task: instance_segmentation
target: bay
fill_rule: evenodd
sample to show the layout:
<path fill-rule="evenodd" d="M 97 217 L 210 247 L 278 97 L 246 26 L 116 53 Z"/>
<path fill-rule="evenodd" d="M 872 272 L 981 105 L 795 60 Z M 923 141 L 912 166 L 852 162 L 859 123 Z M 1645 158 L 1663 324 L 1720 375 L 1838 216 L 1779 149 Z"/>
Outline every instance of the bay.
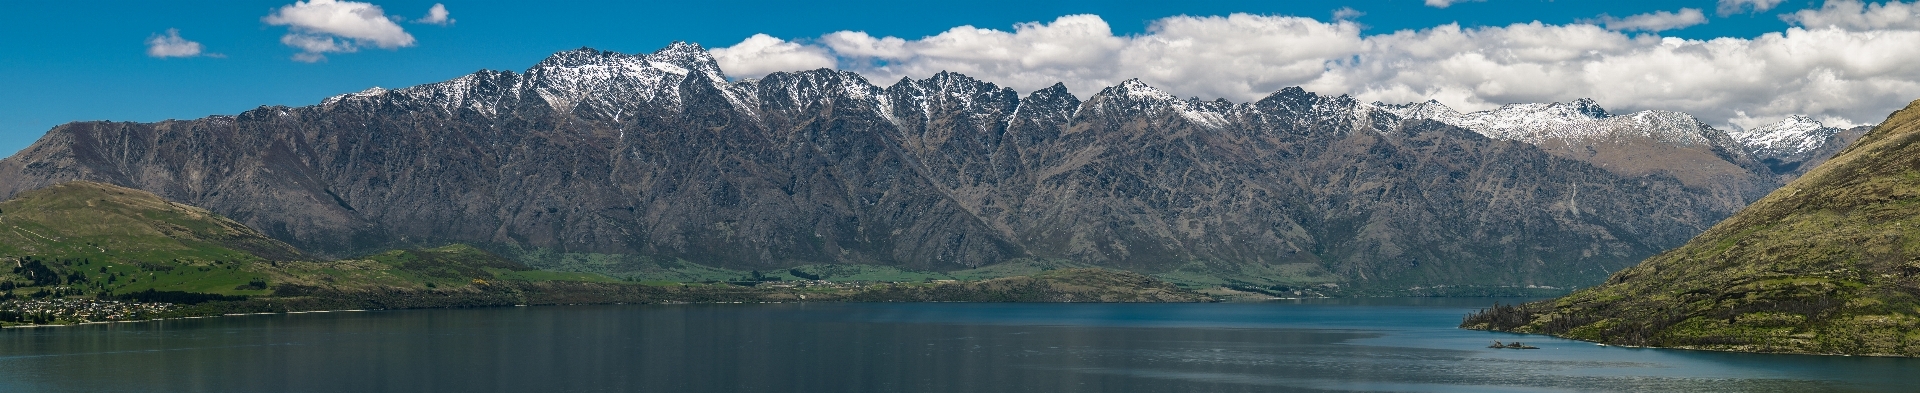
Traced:
<path fill-rule="evenodd" d="M 1920 383 L 1920 359 L 1749 354 L 1610 347 L 1546 337 L 1454 329 L 1463 314 L 1505 299 L 1440 299 L 1314 300 L 1211 304 L 824 303 L 566 306 L 279 314 L 0 331 L 0 391 L 83 392 L 645 391 L 676 392 L 1212 392 L 1325 391 L 1491 392 L 1508 391 L 1907 391 Z M 1486 349 L 1493 340 L 1526 342 L 1539 350 Z"/>

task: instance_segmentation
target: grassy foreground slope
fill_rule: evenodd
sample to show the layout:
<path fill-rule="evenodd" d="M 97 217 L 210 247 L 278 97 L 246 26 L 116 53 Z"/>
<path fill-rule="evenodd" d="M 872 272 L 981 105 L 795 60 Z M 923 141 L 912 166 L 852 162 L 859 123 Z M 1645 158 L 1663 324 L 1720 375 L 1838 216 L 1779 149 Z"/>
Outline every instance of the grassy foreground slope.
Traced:
<path fill-rule="evenodd" d="M 1615 274 L 1604 284 L 1549 301 L 1493 308 L 1468 317 L 1461 327 L 1547 334 L 1613 344 L 1761 352 L 1910 356 L 1920 355 L 1920 100 L 1895 113 L 1852 146 L 1799 179 L 1779 189 L 1683 245 Z"/>
<path fill-rule="evenodd" d="M 716 279 L 644 282 L 591 273 L 540 270 L 461 243 L 435 248 L 392 250 L 362 257 L 329 261 L 310 261 L 299 251 L 238 223 L 199 208 L 169 202 L 147 192 L 100 183 L 72 182 L 25 193 L 0 205 L 0 325 L 63 323 L 248 312 L 516 305 L 527 304 L 804 301 L 979 301 L 1178 302 L 1211 300 L 1206 296 L 1139 274 L 1094 269 L 1039 266 L 1027 274 L 972 277 L 924 277 L 813 266 L 814 274 L 805 271 L 737 273 L 714 269 Z M 823 274 L 843 275 L 850 280 L 830 281 Z M 135 304 L 170 303 L 165 307 L 134 307 Z"/>

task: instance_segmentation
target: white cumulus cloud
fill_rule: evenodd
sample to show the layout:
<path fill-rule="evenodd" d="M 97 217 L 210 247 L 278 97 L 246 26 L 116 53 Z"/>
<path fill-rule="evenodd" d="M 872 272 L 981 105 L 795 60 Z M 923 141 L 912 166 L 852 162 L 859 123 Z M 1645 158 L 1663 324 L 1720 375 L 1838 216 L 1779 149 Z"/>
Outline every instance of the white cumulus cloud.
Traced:
<path fill-rule="evenodd" d="M 1327 77 L 1309 85 L 1317 91 L 1332 93 L 1351 92 L 1365 98 L 1401 103 L 1435 97 L 1450 105 L 1479 109 L 1503 103 L 1562 101 L 1585 95 L 1617 110 L 1663 109 L 1689 112 L 1709 122 L 1750 127 L 1793 114 L 1808 114 L 1845 124 L 1875 122 L 1920 94 L 1920 64 L 1905 60 L 1920 56 L 1920 49 L 1906 43 L 1920 38 L 1917 31 L 1863 33 L 1795 28 L 1750 39 L 1724 38 L 1703 41 L 1627 35 L 1590 26 L 1525 24 L 1493 28 L 1463 29 L 1451 26 L 1368 38 L 1375 47 L 1352 66 L 1331 66 Z"/>
<path fill-rule="evenodd" d="M 1107 23 L 1094 15 L 1074 15 L 1058 18 L 1052 24 L 1026 23 L 1016 25 L 1013 32 L 964 26 L 954 28 L 937 35 L 910 41 L 893 37 L 875 38 L 863 32 L 837 32 L 823 37 L 821 42 L 836 53 L 847 57 L 852 69 L 883 81 L 904 76 L 927 76 L 944 70 L 970 75 L 994 75 L 994 81 L 1015 86 L 1046 86 L 1060 80 L 1078 84 L 1075 89 L 1120 82 L 1111 71 L 1111 65 L 1120 55 L 1128 40 L 1113 35 Z"/>
<path fill-rule="evenodd" d="M 288 26 L 289 30 L 281 39 L 281 43 L 304 51 L 293 58 L 298 61 L 309 62 L 323 61 L 326 53 L 350 53 L 365 45 L 386 49 L 414 46 L 416 40 L 383 12 L 380 7 L 369 3 L 333 0 L 311 0 L 283 6 L 261 20 L 269 25 Z"/>
<path fill-rule="evenodd" d="M 1533 23 L 1488 27 L 1464 27 L 1454 24 L 1368 35 L 1356 23 L 1295 17 L 1236 14 L 1225 16 L 1178 16 L 1156 20 L 1143 35 L 1116 35 L 1098 15 L 1069 15 L 1047 22 L 1020 23 L 1007 30 L 963 26 L 921 38 L 877 37 L 863 32 L 843 31 L 798 41 L 760 35 L 714 52 L 730 75 L 743 76 L 832 65 L 883 83 L 903 77 L 926 78 L 944 69 L 1024 91 L 1034 91 L 1060 81 L 1082 97 L 1135 77 L 1177 95 L 1252 101 L 1292 85 L 1325 94 L 1351 94 L 1362 100 L 1398 103 L 1435 99 L 1461 110 L 1487 109 L 1504 103 L 1566 101 L 1588 96 L 1617 111 L 1660 109 L 1689 112 L 1710 123 L 1750 127 L 1802 113 L 1839 125 L 1877 122 L 1920 94 L 1920 29 L 1899 27 L 1870 31 L 1799 27 L 1753 37 L 1694 40 L 1622 32 L 1587 23 L 1560 25 Z"/>
<path fill-rule="evenodd" d="M 184 39 L 179 33 L 178 29 L 169 28 L 165 35 L 154 34 L 146 40 L 147 48 L 147 54 L 151 57 L 159 58 L 178 57 L 194 57 L 202 55 L 203 47 L 201 43 Z"/>
<path fill-rule="evenodd" d="M 734 77 L 757 77 L 777 71 L 794 71 L 836 67 L 838 61 L 827 49 L 790 42 L 764 34 L 756 34 L 730 47 L 711 49 L 711 53 L 723 71 Z"/>
<path fill-rule="evenodd" d="M 427 14 L 421 18 L 414 20 L 415 23 L 431 24 L 445 26 L 456 23 L 454 19 L 450 18 L 450 14 L 444 5 L 440 3 L 436 3 L 429 9 Z"/>
<path fill-rule="evenodd" d="M 1803 10 L 1780 16 L 1785 21 L 1809 28 L 1836 28 L 1857 31 L 1884 29 L 1900 29 L 1909 30 L 1920 29 L 1920 3 L 1905 3 L 1896 1 L 1884 3 L 1867 4 L 1854 0 L 1833 0 L 1825 3 L 1821 8 Z"/>
<path fill-rule="evenodd" d="M 1758 13 L 1767 11 L 1775 7 L 1785 0 L 1719 0 L 1717 3 L 1717 11 L 1719 15 L 1725 16 L 1742 13 Z"/>
<path fill-rule="evenodd" d="M 1684 28 L 1707 23 L 1708 21 L 1701 10 L 1692 8 L 1682 8 L 1678 12 L 1658 11 L 1651 13 L 1632 15 L 1625 18 L 1617 18 L 1607 15 L 1602 15 L 1597 21 L 1608 30 L 1625 31 L 1639 31 L 1656 32 Z"/>

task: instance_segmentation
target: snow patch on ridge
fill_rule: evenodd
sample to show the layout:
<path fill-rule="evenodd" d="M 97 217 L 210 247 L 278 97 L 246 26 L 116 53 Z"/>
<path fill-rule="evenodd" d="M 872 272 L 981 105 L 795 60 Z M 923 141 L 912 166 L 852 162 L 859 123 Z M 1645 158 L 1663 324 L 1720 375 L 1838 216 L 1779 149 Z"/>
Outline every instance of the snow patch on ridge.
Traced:
<path fill-rule="evenodd" d="M 1626 137 L 1641 137 L 1676 145 L 1712 144 L 1721 132 L 1685 113 L 1668 111 L 1651 110 L 1616 116 L 1609 113 L 1592 100 L 1583 98 L 1570 102 L 1509 104 L 1490 110 L 1460 113 L 1436 101 L 1398 105 L 1374 104 L 1403 118 L 1434 120 L 1474 131 L 1490 138 L 1538 144 L 1553 140 L 1578 141 L 1605 140 Z"/>
<path fill-rule="evenodd" d="M 323 99 L 321 105 L 330 105 L 342 101 L 351 99 L 373 97 L 384 94 L 390 90 L 375 86 L 358 92 L 342 94 Z"/>

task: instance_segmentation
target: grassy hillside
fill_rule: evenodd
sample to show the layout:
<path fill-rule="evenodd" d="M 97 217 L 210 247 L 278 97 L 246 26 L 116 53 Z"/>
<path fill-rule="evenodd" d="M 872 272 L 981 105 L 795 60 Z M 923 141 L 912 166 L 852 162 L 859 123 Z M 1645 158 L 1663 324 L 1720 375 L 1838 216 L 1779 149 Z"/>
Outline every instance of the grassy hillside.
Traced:
<path fill-rule="evenodd" d="M 254 285 L 267 276 L 248 268 L 253 264 L 301 257 L 298 251 L 240 224 L 200 208 L 172 203 L 143 191 L 93 182 L 73 182 L 24 193 L 12 200 L 0 203 L 0 265 L 11 265 L 0 271 L 0 293 L 30 293 L 42 290 L 94 294 L 117 294 L 149 290 L 182 291 L 231 295 L 259 295 L 268 293 L 264 286 Z"/>
<path fill-rule="evenodd" d="M 1683 245 L 1613 275 L 1607 283 L 1551 301 L 1491 309 L 1468 318 L 1462 327 L 1551 334 L 1606 343 L 1741 351 L 1920 356 L 1920 100 L 1895 113 L 1847 150 Z"/>
<path fill-rule="evenodd" d="M 329 261 L 305 260 L 301 252 L 234 221 L 199 208 L 171 202 L 144 191 L 95 182 L 71 182 L 20 194 L 17 198 L 0 203 L 0 277 L 0 299 L 80 297 L 194 303 L 205 301 L 271 297 L 288 293 L 345 293 L 387 291 L 460 291 L 505 281 L 533 282 L 564 281 L 587 283 L 616 283 L 622 280 L 598 274 L 542 271 L 463 244 L 436 248 L 395 250 L 349 259 Z"/>

